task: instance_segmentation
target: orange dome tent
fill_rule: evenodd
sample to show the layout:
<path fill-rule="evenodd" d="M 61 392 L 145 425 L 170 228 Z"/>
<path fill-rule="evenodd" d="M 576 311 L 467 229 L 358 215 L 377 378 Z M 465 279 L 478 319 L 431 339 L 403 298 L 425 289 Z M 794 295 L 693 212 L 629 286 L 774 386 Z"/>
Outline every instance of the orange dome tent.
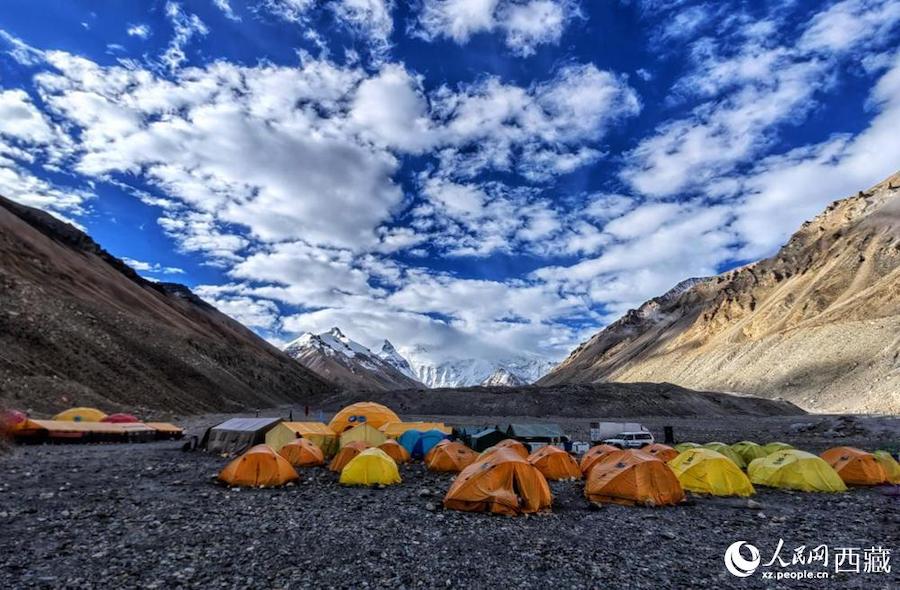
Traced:
<path fill-rule="evenodd" d="M 279 486 L 299 479 L 298 474 L 287 460 L 277 454 L 268 445 L 262 444 L 253 447 L 245 453 L 231 462 L 220 472 L 218 479 L 232 486 L 265 487 Z"/>
<path fill-rule="evenodd" d="M 15 410 L 0 410 L 0 437 L 25 429 L 28 423 L 28 418 L 25 413 Z"/>
<path fill-rule="evenodd" d="M 336 472 L 340 472 L 349 462 L 363 451 L 371 447 L 369 444 L 363 441 L 355 441 L 349 443 L 340 450 L 334 457 L 329 465 L 329 470 Z"/>
<path fill-rule="evenodd" d="M 377 429 L 390 422 L 401 422 L 399 416 L 385 406 L 374 402 L 359 402 L 350 405 L 339 411 L 332 419 L 329 426 L 335 433 L 339 434 L 355 426 L 366 423 Z"/>
<path fill-rule="evenodd" d="M 429 452 L 425 462 L 427 469 L 434 472 L 460 472 L 477 460 L 479 455 L 468 447 L 459 442 L 449 442 L 437 446 Z"/>
<path fill-rule="evenodd" d="M 440 441 L 428 451 L 424 457 L 423 461 L 427 465 L 431 458 L 438 448 L 454 442 L 449 439 L 443 439 Z"/>
<path fill-rule="evenodd" d="M 583 476 L 578 464 L 570 454 L 556 446 L 549 445 L 539 449 L 528 457 L 528 462 L 534 466 L 549 480 L 579 479 Z"/>
<path fill-rule="evenodd" d="M 580 468 L 584 476 L 586 476 L 593 465 L 606 454 L 620 450 L 614 446 L 606 444 L 601 444 L 590 448 L 581 459 L 580 464 Z"/>
<path fill-rule="evenodd" d="M 300 438 L 283 446 L 278 453 L 290 463 L 293 467 L 306 467 L 319 466 L 324 464 L 324 453 L 316 444 L 307 439 Z"/>
<path fill-rule="evenodd" d="M 395 463 L 399 465 L 410 460 L 410 455 L 403 446 L 393 439 L 388 439 L 377 447 L 380 449 L 395 461 Z"/>
<path fill-rule="evenodd" d="M 653 506 L 674 505 L 684 500 L 684 492 L 676 475 L 661 459 L 642 451 L 632 450 L 620 450 L 605 455 L 596 462 L 589 471 L 585 487 L 585 496 L 592 502 Z"/>
<path fill-rule="evenodd" d="M 484 455 L 461 472 L 454 481 L 443 500 L 444 508 L 474 512 L 485 511 L 496 514 L 515 515 L 523 513 L 531 513 L 550 508 L 552 501 L 550 490 L 546 480 L 540 472 L 513 450 L 508 448 L 499 448 L 492 452 Z"/>
<path fill-rule="evenodd" d="M 665 462 L 667 462 L 673 459 L 679 455 L 679 451 L 672 447 L 661 443 L 655 443 L 640 449 L 641 451 L 654 456 Z"/>
<path fill-rule="evenodd" d="M 514 439 L 506 439 L 491 447 L 495 450 L 504 449 L 509 449 L 515 452 L 523 459 L 527 459 L 530 453 L 527 447 L 521 442 Z M 491 449 L 486 449 L 485 454 L 491 451 Z"/>
<path fill-rule="evenodd" d="M 102 421 L 107 415 L 98 409 L 85 407 L 74 407 L 59 413 L 52 418 L 53 421 L 97 422 Z"/>
<path fill-rule="evenodd" d="M 853 447 L 842 446 L 828 449 L 819 456 L 831 465 L 845 483 L 849 485 L 865 486 L 870 485 L 880 485 L 888 482 L 887 474 L 882 466 L 877 460 L 873 454 Z"/>

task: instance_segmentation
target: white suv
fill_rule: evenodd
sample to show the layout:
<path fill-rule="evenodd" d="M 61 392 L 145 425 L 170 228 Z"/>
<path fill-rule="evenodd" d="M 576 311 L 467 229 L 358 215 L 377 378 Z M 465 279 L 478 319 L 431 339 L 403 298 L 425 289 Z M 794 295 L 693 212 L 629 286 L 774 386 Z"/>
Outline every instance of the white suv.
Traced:
<path fill-rule="evenodd" d="M 653 444 L 655 441 L 653 436 L 650 432 L 644 431 L 639 432 L 627 432 L 621 433 L 615 437 L 601 441 L 604 443 L 621 448 L 641 448 L 647 445 Z"/>

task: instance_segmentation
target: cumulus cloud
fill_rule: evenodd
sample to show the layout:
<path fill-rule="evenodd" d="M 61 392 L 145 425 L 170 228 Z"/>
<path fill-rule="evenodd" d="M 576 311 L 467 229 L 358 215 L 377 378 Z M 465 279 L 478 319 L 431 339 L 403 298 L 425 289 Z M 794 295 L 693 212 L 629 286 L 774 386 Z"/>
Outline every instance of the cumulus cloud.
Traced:
<path fill-rule="evenodd" d="M 165 266 L 158 263 L 153 263 L 126 257 L 121 259 L 132 268 L 140 273 L 175 275 L 181 275 L 186 273 L 183 269 L 176 267 Z"/>
<path fill-rule="evenodd" d="M 505 43 L 513 54 L 523 57 L 532 56 L 540 45 L 558 44 L 565 29 L 572 20 L 581 15 L 576 3 L 568 0 L 425 0 L 418 15 L 417 25 L 412 31 L 429 42 L 439 38 L 448 38 L 459 44 L 465 44 L 475 34 L 499 31 L 503 34 Z"/>
<path fill-rule="evenodd" d="M 151 28 L 146 24 L 133 24 L 128 26 L 127 30 L 127 34 L 130 36 L 137 37 L 141 39 L 146 39 L 150 37 L 151 33 Z"/>

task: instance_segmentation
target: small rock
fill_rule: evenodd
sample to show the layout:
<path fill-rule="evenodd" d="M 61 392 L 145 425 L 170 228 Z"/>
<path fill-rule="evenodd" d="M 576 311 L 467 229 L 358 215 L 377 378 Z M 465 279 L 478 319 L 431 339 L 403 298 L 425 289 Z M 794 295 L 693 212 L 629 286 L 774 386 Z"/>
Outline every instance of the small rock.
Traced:
<path fill-rule="evenodd" d="M 436 510 L 436 506 L 433 502 L 429 502 L 425 504 L 425 509 L 432 512 Z"/>

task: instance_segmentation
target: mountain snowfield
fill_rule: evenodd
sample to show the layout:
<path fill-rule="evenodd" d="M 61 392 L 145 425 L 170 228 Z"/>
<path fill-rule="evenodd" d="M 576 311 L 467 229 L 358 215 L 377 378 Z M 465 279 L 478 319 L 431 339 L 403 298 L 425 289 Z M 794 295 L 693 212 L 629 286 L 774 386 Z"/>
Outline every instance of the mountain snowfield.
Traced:
<path fill-rule="evenodd" d="M 387 339 L 383 340 L 381 348 L 376 352 L 346 336 L 337 326 L 328 331 L 320 334 L 305 333 L 283 348 L 286 353 L 322 376 L 341 385 L 374 389 L 431 388 L 445 387 L 494 386 L 520 386 L 532 383 L 550 371 L 557 363 L 542 358 L 520 355 L 498 360 L 478 358 L 434 360 L 436 355 L 421 345 L 398 349 Z"/>

